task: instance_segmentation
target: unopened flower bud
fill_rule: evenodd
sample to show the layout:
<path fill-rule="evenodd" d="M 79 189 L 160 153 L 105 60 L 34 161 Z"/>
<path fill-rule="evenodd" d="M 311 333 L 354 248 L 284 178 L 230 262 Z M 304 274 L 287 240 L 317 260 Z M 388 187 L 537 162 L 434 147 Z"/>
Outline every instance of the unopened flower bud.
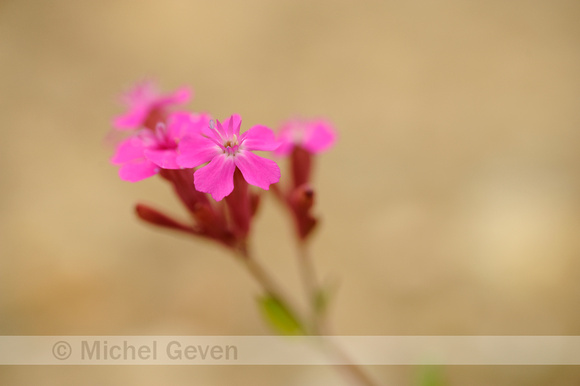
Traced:
<path fill-rule="evenodd" d="M 138 217 L 147 222 L 153 225 L 166 228 L 183 231 L 189 233 L 198 234 L 198 232 L 192 227 L 184 224 L 174 219 L 158 210 L 144 204 L 137 204 L 135 208 Z"/>

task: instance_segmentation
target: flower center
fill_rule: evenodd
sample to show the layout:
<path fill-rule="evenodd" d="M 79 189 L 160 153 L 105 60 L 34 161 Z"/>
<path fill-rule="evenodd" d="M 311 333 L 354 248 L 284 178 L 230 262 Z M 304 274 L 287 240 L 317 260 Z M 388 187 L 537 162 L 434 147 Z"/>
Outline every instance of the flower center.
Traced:
<path fill-rule="evenodd" d="M 217 137 L 212 138 L 205 136 L 218 145 L 223 151 L 223 152 L 229 156 L 233 156 L 238 152 L 240 145 L 238 138 L 236 134 L 229 134 L 224 131 L 220 125 L 220 130 L 216 130 L 213 119 L 209 123 L 209 128 L 217 134 Z"/>
<path fill-rule="evenodd" d="M 158 150 L 173 150 L 177 149 L 178 144 L 176 138 L 171 138 L 167 132 L 166 127 L 164 123 L 158 123 L 154 130 L 148 129 L 143 129 L 139 134 L 143 143 L 145 147 Z"/>
<path fill-rule="evenodd" d="M 225 140 L 223 144 L 224 149 L 226 154 L 229 155 L 234 155 L 238 152 L 239 146 L 239 145 L 236 134 L 235 136 L 234 134 L 233 138 Z"/>

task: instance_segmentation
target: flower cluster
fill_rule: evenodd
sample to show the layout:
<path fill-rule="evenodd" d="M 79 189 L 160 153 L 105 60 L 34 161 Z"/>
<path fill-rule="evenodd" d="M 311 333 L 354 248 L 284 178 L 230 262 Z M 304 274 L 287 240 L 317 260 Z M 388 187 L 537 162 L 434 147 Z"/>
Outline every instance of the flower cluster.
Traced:
<path fill-rule="evenodd" d="M 210 114 L 176 109 L 191 100 L 191 91 L 185 87 L 168 94 L 160 93 L 153 83 L 145 82 L 137 86 L 123 98 L 128 110 L 113 120 L 114 128 L 128 134 L 118 145 L 111 162 L 119 167 L 119 175 L 124 181 L 135 182 L 158 175 L 170 184 L 187 212 L 187 220 L 180 220 L 147 204 L 136 204 L 137 216 L 152 225 L 208 239 L 227 247 L 262 288 L 263 294 L 256 300 L 266 321 L 280 334 L 307 335 L 329 335 L 326 320 L 327 311 L 331 295 L 331 288 L 318 282 L 306 242 L 319 222 L 313 211 L 315 192 L 312 183 L 313 166 L 317 155 L 331 148 L 336 143 L 336 134 L 331 124 L 323 119 L 309 120 L 293 119 L 282 124 L 277 133 L 262 125 L 255 125 L 245 131 L 241 131 L 242 119 L 237 113 L 222 121 L 213 118 Z M 260 204 L 261 190 L 270 190 L 289 213 L 295 225 L 299 266 L 306 297 L 308 310 L 305 314 L 284 292 L 275 280 L 259 262 L 247 245 L 252 223 Z M 357 365 L 346 366 L 349 376 L 363 384 L 371 386 L 375 383 Z M 259 152 L 270 152 L 277 160 L 288 158 L 288 179 L 284 182 L 280 168 L 274 160 L 254 153 Z M 324 346 L 335 351 L 336 357 L 346 357 L 334 344 Z"/>
<path fill-rule="evenodd" d="M 177 111 L 176 107 L 190 101 L 191 93 L 186 87 L 169 94 L 161 94 L 152 82 L 139 85 L 124 97 L 129 111 L 113 120 L 113 125 L 117 130 L 129 131 L 129 136 L 118 145 L 111 162 L 119 167 L 119 175 L 124 181 L 136 182 L 158 174 L 172 184 L 177 195 L 188 211 L 192 221 L 183 222 L 145 204 L 137 204 L 137 213 L 143 220 L 158 226 L 183 231 L 215 240 L 229 247 L 243 250 L 253 217 L 258 207 L 260 196 L 247 185 L 253 185 L 266 191 L 273 185 L 276 194 L 292 213 L 301 239 L 305 239 L 315 226 L 316 220 L 311 213 L 314 194 L 310 181 L 313 155 L 328 149 L 334 144 L 336 136 L 332 126 L 323 120 L 307 121 L 292 120 L 282 125 L 277 137 L 267 126 L 256 125 L 241 133 L 241 117 L 235 114 L 221 122 L 206 113 Z M 255 151 L 271 152 L 278 157 L 290 157 L 292 182 L 278 188 L 281 174 L 278 164 L 273 160 L 257 155 Z"/>

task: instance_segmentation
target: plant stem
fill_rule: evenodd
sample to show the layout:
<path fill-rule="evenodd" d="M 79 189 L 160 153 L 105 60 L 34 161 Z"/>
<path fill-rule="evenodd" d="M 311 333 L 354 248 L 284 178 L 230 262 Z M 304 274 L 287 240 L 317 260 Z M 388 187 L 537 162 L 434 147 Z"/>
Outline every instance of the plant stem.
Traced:
<path fill-rule="evenodd" d="M 321 292 L 322 289 L 317 281 L 313 261 L 305 241 L 299 241 L 298 246 L 299 262 L 302 279 L 309 301 L 311 316 L 311 323 L 316 334 L 322 334 L 328 336 L 326 340 L 335 355 L 345 362 L 351 364 L 345 365 L 334 365 L 349 378 L 361 385 L 368 386 L 376 386 L 376 384 L 360 366 L 356 365 L 344 350 L 333 341 L 330 336 L 329 328 L 325 321 L 324 310 L 319 310 L 319 296 L 325 296 Z"/>
<path fill-rule="evenodd" d="M 300 324 L 304 326 L 303 319 L 300 315 L 296 306 L 272 277 L 246 248 L 244 250 L 240 252 L 240 260 L 254 279 L 259 283 L 264 291 L 269 295 L 275 298 L 279 302 L 285 306 L 285 307 Z"/>
<path fill-rule="evenodd" d="M 297 309 L 291 301 L 285 294 L 280 287 L 248 250 L 249 249 L 245 248 L 239 252 L 239 259 L 244 265 L 252 276 L 262 287 L 264 291 L 275 298 L 286 307 L 288 311 L 292 313 L 294 318 L 304 326 L 302 319 L 297 312 Z M 317 314 L 316 306 L 315 302 L 318 289 L 314 272 L 314 268 L 307 249 L 305 245 L 301 244 L 300 249 L 302 270 L 304 283 L 309 291 L 314 318 L 312 322 L 314 328 L 313 332 L 306 332 L 310 335 L 318 335 L 321 333 L 328 335 L 326 328 L 321 319 Z M 344 365 L 334 365 L 347 377 L 361 386 L 378 386 L 366 373 L 360 366 L 351 363 L 353 362 L 343 349 L 333 342 L 330 336 L 322 335 L 333 352 L 340 360 L 352 364 Z"/>
<path fill-rule="evenodd" d="M 346 353 L 342 348 L 332 341 L 331 337 L 327 337 L 327 341 L 336 355 L 345 362 L 351 364 L 345 365 L 335 365 L 336 368 L 344 373 L 346 377 L 348 377 L 354 381 L 362 386 L 379 386 L 364 370 L 360 365 L 354 364 L 352 360 Z"/>
<path fill-rule="evenodd" d="M 309 311 L 312 328 L 316 334 L 325 334 L 325 327 L 323 321 L 321 320 L 322 314 L 318 304 L 320 294 L 320 288 L 317 281 L 314 265 L 305 242 L 303 241 L 299 241 L 298 246 L 298 261 L 300 272 L 300 274 L 308 301 Z"/>

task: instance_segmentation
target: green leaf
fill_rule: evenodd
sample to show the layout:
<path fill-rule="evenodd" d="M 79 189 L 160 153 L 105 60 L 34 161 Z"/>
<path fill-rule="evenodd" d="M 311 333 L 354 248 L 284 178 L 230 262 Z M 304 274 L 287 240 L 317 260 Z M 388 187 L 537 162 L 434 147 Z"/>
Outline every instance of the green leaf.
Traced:
<path fill-rule="evenodd" d="M 420 368 L 418 386 L 445 386 L 446 384 L 443 375 L 442 369 L 438 366 L 424 366 Z"/>
<path fill-rule="evenodd" d="M 274 329 L 279 333 L 283 335 L 304 335 L 305 331 L 298 320 L 284 304 L 270 294 L 258 299 L 259 305 L 265 319 L 271 326 Z"/>

